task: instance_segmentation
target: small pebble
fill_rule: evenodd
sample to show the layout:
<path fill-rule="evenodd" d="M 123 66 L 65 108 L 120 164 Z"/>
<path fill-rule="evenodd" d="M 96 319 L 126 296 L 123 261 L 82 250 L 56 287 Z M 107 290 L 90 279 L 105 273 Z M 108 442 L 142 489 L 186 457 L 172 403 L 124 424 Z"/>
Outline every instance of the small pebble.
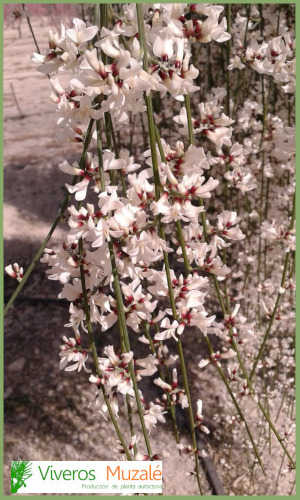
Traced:
<path fill-rule="evenodd" d="M 17 359 L 16 360 L 9 364 L 8 369 L 11 372 L 16 372 L 21 371 L 24 367 L 26 359 L 22 357 Z"/>

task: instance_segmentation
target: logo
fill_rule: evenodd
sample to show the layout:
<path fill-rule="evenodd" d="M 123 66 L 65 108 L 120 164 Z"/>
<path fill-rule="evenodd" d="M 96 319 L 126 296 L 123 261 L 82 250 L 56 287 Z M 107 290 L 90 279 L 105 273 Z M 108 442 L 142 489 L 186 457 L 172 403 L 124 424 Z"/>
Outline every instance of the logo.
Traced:
<path fill-rule="evenodd" d="M 16 493 L 22 486 L 26 487 L 25 481 L 27 481 L 32 475 L 31 471 L 32 469 L 32 462 L 26 461 L 11 461 L 11 493 Z"/>
<path fill-rule="evenodd" d="M 11 493 L 16 493 L 20 495 L 36 493 L 40 494 L 51 493 L 67 494 L 78 493 L 102 493 L 145 494 L 162 492 L 162 461 L 156 461 L 42 461 L 13 461 L 11 465 Z"/>

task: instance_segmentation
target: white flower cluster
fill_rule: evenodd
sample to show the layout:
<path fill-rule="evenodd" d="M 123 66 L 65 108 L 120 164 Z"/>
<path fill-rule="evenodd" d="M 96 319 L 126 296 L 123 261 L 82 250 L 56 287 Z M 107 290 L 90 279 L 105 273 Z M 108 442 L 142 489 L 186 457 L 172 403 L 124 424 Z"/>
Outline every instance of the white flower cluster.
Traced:
<path fill-rule="evenodd" d="M 208 102 L 198 104 L 199 112 L 199 119 L 192 118 L 193 132 L 195 134 L 201 133 L 209 139 L 216 145 L 221 148 L 223 145 L 231 147 L 232 143 L 231 142 L 232 128 L 227 128 L 235 122 L 221 111 L 223 108 L 220 103 L 226 94 L 223 89 L 213 89 L 213 94 Z M 180 132 L 185 135 L 188 135 L 188 122 L 186 109 L 182 108 L 179 116 L 174 116 L 174 121 L 183 126 Z"/>
<path fill-rule="evenodd" d="M 149 94 L 150 90 L 158 91 L 162 96 L 168 93 L 179 100 L 183 100 L 183 95 L 200 90 L 193 82 L 200 72 L 190 63 L 192 42 L 208 43 L 212 40 L 223 42 L 231 37 L 226 31 L 226 18 L 219 24 L 218 19 L 224 7 L 203 5 L 191 6 L 184 4 L 157 4 L 154 8 L 144 5 L 144 12 L 146 19 L 146 32 L 149 51 L 149 66 L 145 72 L 141 59 L 141 49 L 138 37 L 138 25 L 135 4 L 123 6 L 123 18 L 116 21 L 113 29 L 101 28 L 99 41 L 93 42 L 99 31 L 97 26 L 88 27 L 81 19 L 73 19 L 74 29 L 67 29 L 62 25 L 60 34 L 49 31 L 49 50 L 43 55 L 34 52 L 33 61 L 40 64 L 38 70 L 49 75 L 60 74 L 72 69 L 73 75 L 69 82 L 69 88 L 65 89 L 61 84 L 58 76 L 50 79 L 54 91 L 51 96 L 60 114 L 59 124 L 63 129 L 63 136 L 75 140 L 81 139 L 90 118 L 99 119 L 107 111 L 120 123 L 129 123 L 129 113 L 137 114 L 144 110 L 143 92 Z M 103 54 L 114 61 L 110 64 L 105 64 L 98 54 L 99 47 Z M 197 12 L 199 19 L 188 20 L 190 12 Z"/>
<path fill-rule="evenodd" d="M 268 19 L 266 15 L 265 22 L 269 24 L 264 29 L 271 32 L 273 36 L 267 42 L 262 35 L 259 11 L 255 5 L 249 14 L 238 15 L 231 27 L 232 42 L 232 58 L 228 67 L 229 70 L 237 69 L 241 70 L 247 66 L 264 75 L 272 76 L 275 82 L 281 84 L 285 93 L 295 93 L 295 72 L 296 68 L 295 53 L 295 41 L 290 32 L 284 18 L 280 19 L 280 13 L 275 22 L 275 14 L 271 11 Z M 246 46 L 244 42 L 247 33 L 249 37 L 249 42 Z M 277 28 L 274 30 L 274 23 Z"/>
<path fill-rule="evenodd" d="M 193 82 L 200 72 L 190 63 L 193 43 L 224 42 L 231 37 L 226 31 L 226 18 L 218 21 L 223 8 L 219 6 L 176 4 L 163 4 L 143 7 L 148 53 L 148 68 L 143 67 L 136 5 L 123 6 L 123 18 L 116 17 L 113 29 L 89 27 L 79 19 L 73 19 L 74 29 L 61 28 L 61 34 L 49 32 L 49 49 L 45 55 L 34 54 L 34 61 L 40 63 L 38 70 L 51 75 L 50 81 L 53 91 L 51 98 L 57 105 L 61 138 L 85 143 L 85 153 L 81 160 L 72 164 L 65 160 L 58 165 L 62 171 L 73 176 L 73 182 L 65 185 L 79 204 L 70 206 L 68 219 L 69 231 L 63 243 L 52 249 L 46 249 L 43 261 L 49 265 L 49 278 L 60 281 L 63 287 L 59 297 L 70 301 L 70 320 L 66 326 L 74 330 L 75 338 L 64 338 L 65 344 L 60 347 L 61 367 L 69 371 L 90 371 L 86 366 L 89 351 L 81 346 L 81 332 L 87 332 L 87 321 L 100 325 L 102 332 L 110 328 L 119 320 L 118 304 L 114 289 L 112 252 L 119 278 L 126 325 L 136 332 L 143 333 L 145 325 L 156 325 L 157 331 L 153 339 L 155 352 L 142 359 L 135 359 L 132 351 L 118 355 L 110 345 L 104 349 L 105 358 L 97 358 L 102 377 L 92 375 L 89 380 L 98 386 L 98 404 L 102 413 L 108 411 L 100 389 L 104 388 L 114 412 L 118 416 L 119 406 L 118 395 L 130 397 L 132 408 L 136 412 L 135 396 L 129 364 L 133 362 L 137 382 L 144 375 L 150 376 L 157 371 L 157 366 L 171 366 L 178 357 L 170 355 L 164 342 L 173 337 L 177 342 L 187 326 L 195 326 L 206 336 L 216 316 L 209 316 L 204 305 L 209 282 L 206 275 L 212 274 L 223 280 L 230 271 L 218 254 L 218 249 L 230 245 L 232 240 L 242 240 L 244 236 L 238 225 L 239 219 L 235 212 L 225 211 L 217 217 L 216 228 L 207 220 L 211 242 L 201 241 L 202 227 L 197 220 L 205 210 L 201 199 L 208 199 L 220 182 L 207 174 L 213 161 L 203 148 L 177 141 L 174 149 L 163 139 L 157 144 L 155 161 L 152 150 L 144 151 L 145 167 L 136 162 L 128 150 L 104 149 L 101 158 L 87 149 L 90 141 L 98 137 L 88 129 L 95 119 L 98 123 L 109 111 L 111 122 L 128 123 L 130 116 L 145 110 L 144 93 L 159 92 L 161 96 L 168 94 L 179 101 L 200 89 Z M 225 94 L 223 89 L 215 89 L 208 102 L 199 104 L 200 121 L 193 120 L 194 132 L 201 132 L 220 148 L 225 145 L 231 146 L 232 120 L 222 112 L 221 102 Z M 172 384 L 167 383 L 160 377 L 154 381 L 166 392 L 160 401 L 146 403 L 140 392 L 145 422 L 149 433 L 157 421 L 164 421 L 163 414 L 170 405 L 190 406 L 184 389 L 178 388 L 177 373 L 174 368 Z M 180 260 L 182 250 L 175 233 L 167 241 L 160 230 L 162 224 L 178 223 L 183 224 L 182 233 L 189 264 L 196 267 L 186 278 L 171 270 L 171 285 L 176 307 L 176 320 L 173 310 L 164 306 L 170 292 L 164 258 L 176 250 Z M 184 126 L 184 134 L 189 130 L 184 107 L 177 122 Z M 68 86 L 60 84 L 60 74 L 71 72 Z M 206 432 L 200 409 L 196 417 L 196 425 Z M 97 205 L 83 202 L 93 192 L 98 198 Z M 122 195 L 114 179 L 116 175 L 124 178 Z M 154 181 L 154 161 L 158 168 L 159 192 Z M 87 319 L 85 299 L 90 310 Z M 145 335 L 139 340 L 149 344 Z"/>
<path fill-rule="evenodd" d="M 139 414 L 149 434 L 158 422 L 165 422 L 164 415 L 176 405 L 192 410 L 181 350 L 181 340 L 188 337 L 191 327 L 209 344 L 209 337 L 214 334 L 219 350 L 202 353 L 198 368 L 214 364 L 220 371 L 227 365 L 228 384 L 235 385 L 240 396 L 253 396 L 238 349 L 243 348 L 246 368 L 260 368 L 262 361 L 256 357 L 261 345 L 268 347 L 264 326 L 269 334 L 273 320 L 292 319 L 290 313 L 283 317 L 283 308 L 276 310 L 280 295 L 286 306 L 294 289 L 292 256 L 295 248 L 294 210 L 295 138 L 291 95 L 295 86 L 295 43 L 281 10 L 276 18 L 274 6 L 266 6 L 267 17 L 255 6 L 244 6 L 236 12 L 228 33 L 222 6 L 205 4 L 145 4 L 142 8 L 143 31 L 137 4 L 122 5 L 119 9 L 110 8 L 109 24 L 99 28 L 74 18 L 72 30 L 61 26 L 61 33 L 49 32 L 49 48 L 45 54 L 33 54 L 40 72 L 50 75 L 51 99 L 57 106 L 59 134 L 63 140 L 83 143 L 83 154 L 78 162 L 61 161 L 59 168 L 74 179 L 65 185 L 73 199 L 66 218 L 69 228 L 62 243 L 46 249 L 42 261 L 48 264 L 48 277 L 61 283 L 59 298 L 70 301 L 68 327 L 73 329 L 74 337 L 64 337 L 60 352 L 60 369 L 91 372 L 90 353 L 93 352 L 94 372 L 90 377 L 97 399 L 97 409 L 105 416 L 110 409 L 117 418 L 123 401 L 130 412 Z M 127 133 L 135 118 L 145 113 L 147 108 L 148 128 L 140 121 L 145 146 L 141 152 L 140 143 L 131 150 L 119 146 L 115 131 Z M 222 59 L 227 82 L 221 81 L 216 63 L 211 88 L 199 87 L 199 77 L 206 78 L 206 47 L 211 42 L 227 43 L 228 56 L 226 66 L 217 43 L 211 43 L 209 67 Z M 119 347 L 107 345 L 101 357 L 95 354 L 91 341 L 91 330 L 105 332 L 118 323 L 121 334 Z M 161 397 L 148 402 L 136 384 L 145 376 L 155 375 L 154 383 L 164 392 Z M 164 123 L 148 108 L 154 94 L 162 103 L 162 115 L 170 118 L 169 129 L 177 122 L 176 140 L 172 129 L 164 135 Z M 143 358 L 135 354 L 124 340 L 127 327 L 138 336 L 143 348 L 151 349 Z M 196 415 L 190 426 L 208 434 L 209 430 L 203 423 L 202 400 L 198 398 Z M 24 271 L 16 264 L 6 267 L 7 273 L 20 281 Z M 178 445 L 194 458 L 205 452 Z M 183 383 L 174 367 L 179 360 L 181 364 Z M 245 73 L 250 72 L 253 85 L 246 87 Z M 133 435 L 129 450 L 135 448 L 139 438 Z M 282 343 L 287 358 L 291 342 Z M 239 311 L 245 311 L 256 321 L 250 321 Z M 277 366 L 271 355 L 267 366 Z M 240 417 L 230 416 L 227 420 L 232 424 Z M 283 245 L 284 265 L 279 243 Z M 178 347 L 178 357 L 171 352 Z M 150 150 L 147 144 L 149 130 Z"/>

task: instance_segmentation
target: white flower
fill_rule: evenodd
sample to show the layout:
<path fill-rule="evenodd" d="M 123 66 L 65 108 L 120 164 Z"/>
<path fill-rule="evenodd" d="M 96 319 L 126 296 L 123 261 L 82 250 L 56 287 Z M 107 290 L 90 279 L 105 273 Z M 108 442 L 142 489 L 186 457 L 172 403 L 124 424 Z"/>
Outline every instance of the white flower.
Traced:
<path fill-rule="evenodd" d="M 11 264 L 5 267 L 5 270 L 8 275 L 20 282 L 22 282 L 21 281 L 23 277 L 23 268 L 21 267 L 16 263 L 15 262 L 12 266 Z"/>
<path fill-rule="evenodd" d="M 144 409 L 143 408 L 143 413 L 146 427 L 150 434 L 153 428 L 155 428 L 158 421 L 163 423 L 167 422 L 166 421 L 163 415 L 163 414 L 167 413 L 161 405 L 155 404 L 152 402 L 150 402 L 149 407 Z"/>
<path fill-rule="evenodd" d="M 136 368 L 136 373 L 140 375 L 141 376 L 150 376 L 154 374 L 157 370 L 158 361 L 155 355 L 154 355 L 149 354 L 146 358 L 140 359 L 135 360 L 135 365 L 136 365 L 142 368 Z"/>
<path fill-rule="evenodd" d="M 233 56 L 235 57 L 230 59 L 230 63 L 227 67 L 228 70 L 238 69 L 242 69 L 246 67 L 245 66 L 241 61 L 240 57 L 236 55 L 237 56 Z"/>
<path fill-rule="evenodd" d="M 240 166 L 235 168 L 231 171 L 226 172 L 224 175 L 225 179 L 228 181 L 229 185 L 235 187 L 240 190 L 243 194 L 256 188 L 257 185 L 253 177 L 248 168 L 240 167 Z"/>
<path fill-rule="evenodd" d="M 165 382 L 160 378 L 154 380 L 154 383 L 160 387 L 167 393 L 170 395 L 172 405 L 180 404 L 183 408 L 185 408 L 189 406 L 187 397 L 184 390 L 178 387 L 177 375 L 177 371 L 174 367 L 173 372 L 173 378 L 172 385 Z"/>
<path fill-rule="evenodd" d="M 155 41 L 154 41 L 152 49 L 154 54 L 158 57 L 162 58 L 163 61 L 166 62 L 173 57 L 174 51 L 174 43 L 170 33 L 169 34 L 167 30 L 164 30 L 160 35 L 155 37 Z"/>
<path fill-rule="evenodd" d="M 209 358 L 203 359 L 200 362 L 198 366 L 201 368 L 205 367 L 207 365 L 211 362 L 215 364 L 219 367 L 221 367 L 220 359 L 229 359 L 233 358 L 237 356 L 237 353 L 230 348 L 229 350 L 222 353 L 218 351 L 211 354 Z"/>
<path fill-rule="evenodd" d="M 208 428 L 204 425 L 202 424 L 203 420 L 202 411 L 202 401 L 200 398 L 197 402 L 197 408 L 196 421 L 195 425 L 203 432 L 207 434 L 211 433 L 210 432 Z"/>
<path fill-rule="evenodd" d="M 97 26 L 86 27 L 86 23 L 80 19 L 74 17 L 73 22 L 75 28 L 73 29 L 68 29 L 67 28 L 66 33 L 75 43 L 79 45 L 92 39 L 98 33 L 99 29 Z"/>
<path fill-rule="evenodd" d="M 245 236 L 240 229 L 238 225 L 235 225 L 240 221 L 240 217 L 237 217 L 237 212 L 231 212 L 226 210 L 217 216 L 218 221 L 217 228 L 221 235 L 229 239 L 237 240 L 241 240 L 245 238 Z"/>
<path fill-rule="evenodd" d="M 85 363 L 88 358 L 87 352 L 81 348 L 81 343 L 78 337 L 76 341 L 74 338 L 69 338 L 63 337 L 65 344 L 61 346 L 61 350 L 59 354 L 61 358 L 60 365 L 60 369 L 65 369 L 65 371 L 73 371 L 77 370 L 79 373 L 83 367 L 85 372 L 90 373 L 92 371 L 86 368 Z M 74 364 L 67 366 L 69 362 Z"/>
<path fill-rule="evenodd" d="M 154 340 L 164 340 L 168 339 L 172 337 L 177 341 L 178 341 L 177 332 L 179 325 L 178 321 L 175 320 L 171 323 L 168 317 L 167 317 L 162 320 L 162 321 L 160 325 L 162 328 L 166 328 L 166 329 L 160 332 L 155 334 L 154 338 L 156 339 Z"/>

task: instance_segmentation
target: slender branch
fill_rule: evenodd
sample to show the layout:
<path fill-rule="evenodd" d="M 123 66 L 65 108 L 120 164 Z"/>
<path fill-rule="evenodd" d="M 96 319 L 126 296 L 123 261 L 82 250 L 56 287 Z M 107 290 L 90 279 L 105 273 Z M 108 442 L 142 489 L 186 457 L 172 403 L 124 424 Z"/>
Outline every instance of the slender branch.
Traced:
<path fill-rule="evenodd" d="M 24 3 L 22 3 L 22 5 L 23 11 L 26 17 L 29 28 L 34 42 L 38 53 L 41 54 L 36 38 L 33 30 L 32 27 L 29 16 L 28 15 L 26 8 Z M 48 76 L 50 79 L 49 75 Z"/>
<path fill-rule="evenodd" d="M 244 377 L 250 390 L 255 397 L 256 395 L 250 379 L 247 373 L 237 345 L 235 341 L 231 327 L 229 327 L 229 334 L 231 342 L 233 348 L 237 354 L 237 358 L 242 371 Z M 258 399 L 257 403 L 264 416 L 275 435 L 282 448 L 288 457 L 292 465 L 295 466 L 295 464 L 292 458 L 284 444 L 282 439 L 276 429 L 267 413 L 262 405 Z M 219 285 L 216 275 L 213 275 L 213 280 L 215 288 L 223 315 L 229 313 L 226 308 L 223 299 Z M 205 241 L 208 241 L 208 237 L 206 221 L 204 212 L 202 212 L 201 215 L 204 233 Z M 191 129 L 191 121 L 188 120 L 188 125 Z M 189 96 L 187 96 L 187 101 L 189 100 Z M 198 201 L 203 204 L 202 200 Z"/>
<path fill-rule="evenodd" d="M 281 293 L 278 293 L 272 314 L 265 334 L 262 342 L 257 356 L 252 368 L 250 376 L 250 380 L 253 378 L 257 365 L 263 354 L 264 349 L 270 333 L 273 324 L 277 314 L 277 312 L 282 295 Z M 284 267 L 281 282 L 281 287 L 284 286 L 288 271 L 288 267 L 290 252 L 287 252 L 284 261 Z M 289 229 L 293 229 L 295 218 L 295 195 L 294 193 L 293 208 L 292 215 L 290 224 Z"/>
<path fill-rule="evenodd" d="M 191 111 L 191 107 L 189 95 L 185 95 L 184 97 L 186 110 L 187 114 L 188 128 L 189 141 L 190 145 L 193 145 L 194 143 L 194 137 L 192 120 Z"/>
<path fill-rule="evenodd" d="M 179 438 L 178 426 L 177 425 L 175 409 L 173 405 L 172 404 L 171 399 L 169 393 L 166 393 L 168 405 L 170 411 L 172 422 L 175 440 L 178 445 L 180 441 Z M 148 323 L 144 323 L 144 329 L 147 340 L 148 339 L 151 351 L 153 355 L 157 353 L 156 352 L 151 336 L 150 337 L 149 327 Z M 165 378 L 162 370 L 160 366 L 158 366 L 158 371 L 160 378 L 165 382 Z M 179 455 L 181 455 L 181 451 L 179 448 Z M 167 369 L 168 371 L 168 367 L 166 367 Z"/>
<path fill-rule="evenodd" d="M 108 240 L 108 244 L 114 285 L 114 289 L 116 296 L 118 312 L 118 317 L 120 328 L 120 332 L 126 351 L 130 353 L 131 349 L 124 310 L 124 306 L 121 288 L 119 280 L 118 270 L 117 268 L 112 240 Z M 129 373 L 132 381 L 137 407 L 137 408 L 148 453 L 151 458 L 152 455 L 151 448 L 146 427 L 138 388 L 134 368 L 132 360 L 128 365 Z M 103 171 L 103 167 L 102 146 L 101 142 L 100 129 L 98 124 L 97 144 L 99 167 L 99 172 Z M 102 175 L 101 189 L 105 190 L 104 178 Z"/>
<path fill-rule="evenodd" d="M 98 376 L 102 378 L 103 376 L 101 371 L 99 367 L 98 356 L 94 338 L 92 326 L 90 318 L 90 314 L 85 279 L 84 267 L 82 263 L 80 263 L 80 276 L 82 288 L 85 315 L 86 317 L 86 326 L 88 331 L 89 345 L 91 350 L 95 369 Z M 112 422 L 125 453 L 128 460 L 131 461 L 132 459 L 129 451 L 117 422 L 114 414 L 110 404 L 109 398 L 106 393 L 103 384 L 101 384 L 101 388 L 104 399 Z M 83 252 L 83 242 L 81 237 L 79 243 L 79 250 L 82 256 Z"/>
<path fill-rule="evenodd" d="M 227 92 L 226 97 L 226 110 L 227 116 L 231 117 L 230 116 L 230 89 L 231 91 L 230 82 L 230 70 L 228 70 L 228 66 L 230 65 L 231 45 L 231 37 L 226 43 L 226 88 Z M 227 32 L 229 32 L 230 34 L 231 20 L 231 4 L 227 4 L 226 8 L 227 26 Z"/>
<path fill-rule="evenodd" d="M 237 410 L 241 418 L 245 423 L 245 425 L 248 435 L 253 446 L 254 451 L 258 461 L 265 475 L 266 475 L 263 465 L 261 461 L 259 453 L 253 437 L 248 425 L 241 409 L 230 387 L 228 382 L 221 369 L 217 367 L 220 375 Z M 185 244 L 182 233 L 181 225 L 181 221 L 178 221 L 177 229 L 179 227 L 179 235 L 181 235 L 179 239 L 182 252 L 186 251 L 185 248 Z M 220 289 L 218 286 L 217 291 L 219 298 L 220 303 L 223 304 L 223 314 L 225 314 L 226 310 L 222 300 Z M 165 161 L 165 158 L 162 146 L 160 141 L 158 146 L 161 154 L 162 161 Z M 185 267 L 187 274 L 190 270 L 189 262 L 184 259 Z M 209 339 L 206 336 L 205 338 L 211 354 L 213 351 Z M 181 344 L 178 351 L 181 351 L 182 347 L 180 350 Z"/>
<path fill-rule="evenodd" d="M 202 495 L 202 488 L 200 480 L 199 467 L 199 462 L 197 454 L 197 443 L 192 405 L 184 358 L 181 340 L 178 339 L 177 345 L 180 362 L 183 378 L 184 387 L 189 405 L 188 409 L 189 413 L 190 429 L 194 452 L 195 450 L 195 467 L 197 480 L 200 494 Z M 146 102 L 148 121 L 150 142 L 155 188 L 155 195 L 156 201 L 160 198 L 160 181 L 157 157 L 155 131 L 155 125 L 154 121 L 151 95 L 148 96 L 144 93 L 145 104 Z M 144 21 L 141 3 L 136 5 L 137 12 L 140 40 L 141 47 L 143 51 L 143 69 L 148 72 L 148 54 L 145 35 Z M 168 285 L 169 297 L 174 318 L 177 319 L 177 314 L 171 278 L 169 262 L 167 253 L 163 251 L 163 255 Z M 163 226 L 160 222 L 159 227 L 159 234 L 161 238 L 165 240 L 165 235 Z"/>
<path fill-rule="evenodd" d="M 246 430 L 252 444 L 256 457 L 265 476 L 266 476 L 266 472 L 262 463 L 258 450 L 251 432 L 246 419 L 235 397 L 227 379 L 224 374 L 221 368 L 216 365 L 216 367 L 222 379 L 238 413 L 242 421 L 244 422 Z M 209 340 L 208 336 L 204 337 L 211 355 L 213 353 L 213 349 Z"/>

